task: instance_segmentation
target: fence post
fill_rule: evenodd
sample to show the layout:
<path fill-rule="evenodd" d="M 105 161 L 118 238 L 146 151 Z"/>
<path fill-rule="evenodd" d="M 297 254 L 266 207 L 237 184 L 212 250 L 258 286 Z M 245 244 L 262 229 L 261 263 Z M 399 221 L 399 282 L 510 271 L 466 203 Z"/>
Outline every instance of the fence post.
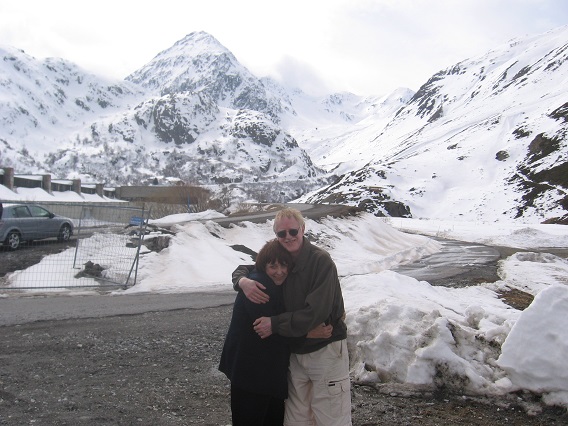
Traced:
<path fill-rule="evenodd" d="M 14 168 L 10 167 L 5 167 L 4 170 L 4 181 L 3 185 L 7 187 L 9 190 L 13 191 L 14 187 Z"/>
<path fill-rule="evenodd" d="M 72 182 L 72 187 L 73 191 L 77 193 L 79 195 L 81 195 L 81 180 L 79 179 L 73 179 Z"/>
<path fill-rule="evenodd" d="M 49 174 L 45 174 L 43 175 L 42 176 L 42 189 L 48 193 L 51 194 L 52 192 L 52 188 L 51 175 Z"/>

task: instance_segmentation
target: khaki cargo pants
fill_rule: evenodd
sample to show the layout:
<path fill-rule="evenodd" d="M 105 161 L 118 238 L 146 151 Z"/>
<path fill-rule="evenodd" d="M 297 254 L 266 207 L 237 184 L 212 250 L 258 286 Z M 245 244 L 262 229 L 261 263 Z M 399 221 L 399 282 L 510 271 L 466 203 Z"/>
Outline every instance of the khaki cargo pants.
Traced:
<path fill-rule="evenodd" d="M 289 394 L 286 405 L 284 426 L 351 426 L 351 401 L 349 371 L 349 361 L 346 340 L 331 342 L 325 347 L 315 352 L 306 354 L 291 354 L 288 378 Z"/>

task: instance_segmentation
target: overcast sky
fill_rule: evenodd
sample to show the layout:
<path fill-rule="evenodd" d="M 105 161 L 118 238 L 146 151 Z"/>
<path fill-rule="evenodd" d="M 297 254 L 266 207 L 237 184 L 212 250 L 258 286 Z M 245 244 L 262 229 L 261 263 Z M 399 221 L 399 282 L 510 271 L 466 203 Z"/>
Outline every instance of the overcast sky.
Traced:
<path fill-rule="evenodd" d="M 386 94 L 400 86 L 416 90 L 434 73 L 464 59 L 483 53 L 514 38 L 539 34 L 568 23 L 568 0 L 289 0 L 278 2 L 267 0 L 219 0 L 197 1 L 161 0 L 154 2 L 143 0 L 99 0 L 95 2 L 68 0 L 2 0 L 0 4 L 0 44 L 20 48 L 36 58 L 59 57 L 72 61 L 91 72 L 107 77 L 123 78 L 148 62 L 156 55 L 193 31 L 206 31 L 215 37 L 236 56 L 238 60 L 258 77 L 268 75 L 312 92 L 350 91 L 361 95 Z"/>

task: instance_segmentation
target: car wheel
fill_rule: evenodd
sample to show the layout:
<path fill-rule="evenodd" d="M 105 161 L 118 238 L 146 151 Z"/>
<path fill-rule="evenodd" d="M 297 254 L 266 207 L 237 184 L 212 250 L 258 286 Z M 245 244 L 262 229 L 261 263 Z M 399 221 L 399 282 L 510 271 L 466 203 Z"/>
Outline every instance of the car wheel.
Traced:
<path fill-rule="evenodd" d="M 60 229 L 57 239 L 59 240 L 57 241 L 67 241 L 70 239 L 71 235 L 71 228 L 68 224 L 64 224 Z"/>
<path fill-rule="evenodd" d="M 19 233 L 16 231 L 11 231 L 8 235 L 5 241 L 5 243 L 11 250 L 15 250 L 19 248 L 21 242 L 21 238 Z"/>

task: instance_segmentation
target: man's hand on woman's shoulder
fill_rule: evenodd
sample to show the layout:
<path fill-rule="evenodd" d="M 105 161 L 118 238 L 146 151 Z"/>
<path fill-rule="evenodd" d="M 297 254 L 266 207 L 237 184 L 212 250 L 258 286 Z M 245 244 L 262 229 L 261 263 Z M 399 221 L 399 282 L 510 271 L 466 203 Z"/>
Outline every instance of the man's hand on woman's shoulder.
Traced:
<path fill-rule="evenodd" d="M 269 302 L 269 296 L 263 291 L 267 288 L 260 283 L 254 280 L 244 277 L 239 280 L 238 285 L 245 295 L 251 302 L 259 304 L 263 304 Z"/>

